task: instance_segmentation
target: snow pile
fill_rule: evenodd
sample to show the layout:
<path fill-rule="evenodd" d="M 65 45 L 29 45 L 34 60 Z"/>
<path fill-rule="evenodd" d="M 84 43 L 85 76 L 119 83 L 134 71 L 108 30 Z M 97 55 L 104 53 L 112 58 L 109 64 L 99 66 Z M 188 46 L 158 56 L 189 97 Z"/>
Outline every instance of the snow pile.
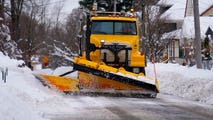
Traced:
<path fill-rule="evenodd" d="M 169 94 L 186 98 L 192 100 L 198 101 L 213 105 L 213 71 L 200 69 L 196 69 L 195 67 L 191 67 L 181 66 L 177 64 L 168 64 L 158 63 L 160 64 L 156 64 L 157 73 L 157 77 L 159 82 L 160 92 L 163 93 Z M 153 73 L 153 65 L 149 64 L 147 70 L 146 68 L 148 76 L 154 76 Z"/>
<path fill-rule="evenodd" d="M 31 74 L 31 71 L 27 68 L 18 68 L 18 65 L 23 63 L 23 61 L 19 61 L 10 59 L 9 57 L 5 57 L 0 51 L 0 67 L 4 69 L 7 66 L 9 70 L 9 74 L 7 78 L 7 82 L 5 84 L 1 79 L 0 82 L 0 96 L 1 94 L 0 101 L 0 107 L 1 105 L 0 114 L 0 120 L 44 120 L 38 115 L 39 113 L 35 110 L 36 109 L 32 106 L 36 104 L 37 100 L 44 98 L 40 96 L 44 95 L 43 94 L 39 89 L 38 85 L 39 84 L 34 81 L 33 82 L 34 78 Z M 2 78 L 2 74 L 0 72 L 0 78 Z"/>
<path fill-rule="evenodd" d="M 13 60 L 12 60 L 8 57 L 6 55 L 5 57 L 1 51 L 0 53 L 0 67 L 4 68 L 5 67 L 11 68 L 11 69 L 15 67 L 18 67 L 18 65 L 21 65 L 25 62 L 20 60 L 21 61 Z"/>

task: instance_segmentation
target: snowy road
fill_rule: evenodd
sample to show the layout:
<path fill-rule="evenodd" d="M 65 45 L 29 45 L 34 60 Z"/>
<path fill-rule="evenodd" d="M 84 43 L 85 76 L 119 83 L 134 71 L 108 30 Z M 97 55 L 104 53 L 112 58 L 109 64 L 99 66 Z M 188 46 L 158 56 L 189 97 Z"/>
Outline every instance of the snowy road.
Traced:
<path fill-rule="evenodd" d="M 105 97 L 71 96 L 64 96 L 68 101 L 73 102 L 74 107 L 69 107 L 70 111 L 68 112 L 63 112 L 63 111 L 56 113 L 44 113 L 43 116 L 44 118 L 48 118 L 52 120 L 212 120 L 213 116 L 213 106 L 204 105 L 197 102 L 184 100 L 171 96 L 167 95 L 159 94 L 156 99 L 140 98 L 117 98 Z"/>

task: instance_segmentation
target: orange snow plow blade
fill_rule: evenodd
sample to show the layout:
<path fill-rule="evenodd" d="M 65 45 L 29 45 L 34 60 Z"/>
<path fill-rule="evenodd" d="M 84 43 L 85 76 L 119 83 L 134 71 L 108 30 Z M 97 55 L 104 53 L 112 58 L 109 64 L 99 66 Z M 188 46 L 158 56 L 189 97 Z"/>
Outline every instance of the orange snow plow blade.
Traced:
<path fill-rule="evenodd" d="M 71 73 L 71 71 L 63 74 L 59 76 L 43 75 L 35 75 L 43 84 L 52 88 L 54 87 L 56 89 L 67 93 L 88 94 L 92 94 L 99 95 L 97 94 L 104 95 L 118 95 L 130 97 L 156 97 L 157 93 L 159 93 L 158 83 L 157 80 L 144 76 L 144 74 L 137 74 L 130 72 L 126 71 L 125 69 L 108 66 L 103 63 L 97 63 L 83 59 L 78 58 L 80 59 L 75 59 L 76 61 L 74 63 L 73 67 L 73 71 L 78 71 L 78 78 L 73 78 L 61 77 L 66 75 L 67 73 Z"/>
<path fill-rule="evenodd" d="M 39 74 L 41 75 L 35 75 L 37 79 L 39 79 L 43 84 L 44 85 L 52 88 L 52 87 L 60 91 L 66 92 L 71 91 L 75 92 L 79 91 L 79 88 L 77 86 L 79 82 L 79 80 L 75 78 L 59 77 L 59 76 L 43 75 Z"/>
<path fill-rule="evenodd" d="M 158 81 L 154 79 L 147 77 L 143 74 L 136 74 L 132 72 L 129 72 L 122 68 L 115 68 L 107 65 L 103 63 L 98 63 L 81 58 L 75 58 L 75 59 L 73 67 L 74 70 L 79 71 L 78 74 L 79 82 L 81 87 L 83 84 L 83 88 L 90 89 L 90 88 L 94 89 L 105 89 L 124 90 L 129 90 L 146 91 L 150 91 L 154 93 L 159 93 Z"/>

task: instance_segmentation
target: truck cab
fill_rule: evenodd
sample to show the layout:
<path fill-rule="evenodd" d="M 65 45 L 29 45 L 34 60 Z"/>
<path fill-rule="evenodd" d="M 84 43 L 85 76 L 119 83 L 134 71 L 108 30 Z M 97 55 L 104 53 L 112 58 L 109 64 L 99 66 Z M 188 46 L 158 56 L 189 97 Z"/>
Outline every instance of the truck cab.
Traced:
<path fill-rule="evenodd" d="M 89 47 L 88 55 L 90 60 L 96 62 L 101 62 L 114 67 L 118 68 L 123 67 L 125 70 L 136 73 L 144 73 L 145 75 L 145 59 L 144 54 L 139 53 L 139 36 L 138 23 L 136 18 L 132 16 L 122 16 L 116 15 L 100 16 L 96 15 L 89 18 L 89 27 L 88 32 L 90 33 L 87 40 L 88 41 L 90 46 L 87 46 L 87 50 Z"/>

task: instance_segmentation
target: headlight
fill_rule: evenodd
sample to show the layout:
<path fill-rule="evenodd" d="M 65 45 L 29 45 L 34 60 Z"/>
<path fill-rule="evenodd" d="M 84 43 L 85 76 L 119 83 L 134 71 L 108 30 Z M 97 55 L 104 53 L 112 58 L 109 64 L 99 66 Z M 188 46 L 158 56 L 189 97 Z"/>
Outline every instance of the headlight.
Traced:
<path fill-rule="evenodd" d="M 133 72 L 138 74 L 140 71 L 140 69 L 138 68 L 133 68 Z"/>
<path fill-rule="evenodd" d="M 103 46 L 105 42 L 105 40 L 101 40 L 100 42 L 102 47 Z"/>

